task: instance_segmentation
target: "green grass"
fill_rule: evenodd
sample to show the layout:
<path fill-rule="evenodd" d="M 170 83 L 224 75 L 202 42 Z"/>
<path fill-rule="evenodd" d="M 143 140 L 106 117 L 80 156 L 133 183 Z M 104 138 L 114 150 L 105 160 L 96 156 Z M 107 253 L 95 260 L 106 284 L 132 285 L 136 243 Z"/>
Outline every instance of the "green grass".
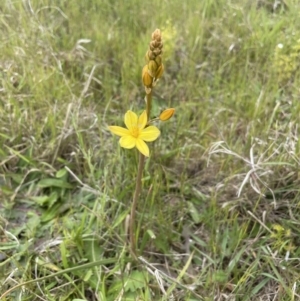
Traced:
<path fill-rule="evenodd" d="M 0 5 L 0 241 L 0 300 L 190 300 L 278 300 L 283 301 L 298 300 L 300 295 L 300 268 L 299 139 L 300 34 L 299 19 L 300 6 L 297 0 L 279 1 L 283 4 L 272 11 L 273 1 L 204 1 L 154 0 L 150 2 L 110 0 L 70 1 L 47 0 L 17 1 L 4 0 Z M 151 147 L 151 157 L 147 160 L 143 181 L 143 190 L 138 206 L 136 234 L 141 260 L 135 263 L 130 256 L 127 236 L 130 207 L 134 189 L 138 157 L 136 151 L 120 149 L 117 140 L 107 129 L 107 125 L 123 125 L 123 114 L 129 109 L 139 112 L 143 110 L 145 93 L 141 81 L 141 73 L 151 34 L 157 28 L 161 28 L 165 44 L 165 72 L 154 92 L 153 114 L 157 115 L 165 107 L 176 107 L 175 117 L 160 126 L 162 135 Z"/>

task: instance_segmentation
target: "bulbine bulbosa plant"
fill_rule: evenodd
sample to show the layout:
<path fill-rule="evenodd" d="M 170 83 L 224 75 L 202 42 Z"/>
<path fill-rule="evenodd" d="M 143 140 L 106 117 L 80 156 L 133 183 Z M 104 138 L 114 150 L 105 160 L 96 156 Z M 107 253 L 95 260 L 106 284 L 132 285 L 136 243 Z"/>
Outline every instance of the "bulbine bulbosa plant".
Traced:
<path fill-rule="evenodd" d="M 144 85 L 146 94 L 145 101 L 146 104 L 145 109 L 139 116 L 129 109 L 125 114 L 124 121 L 126 127 L 114 126 L 109 126 L 109 129 L 112 133 L 121 137 L 119 141 L 120 146 L 127 149 L 131 149 L 136 148 L 139 152 L 139 160 L 136 180 L 136 184 L 131 207 L 129 227 L 129 237 L 131 254 L 136 257 L 135 217 L 136 209 L 142 186 L 142 178 L 145 160 L 150 156 L 150 151 L 146 142 L 151 142 L 156 140 L 160 135 L 160 131 L 156 126 L 152 125 L 155 120 L 165 121 L 171 118 L 175 114 L 175 109 L 169 108 L 165 110 L 156 118 L 151 119 L 152 94 L 153 90 L 159 79 L 163 75 L 164 69 L 162 53 L 163 46 L 161 33 L 159 29 L 156 29 L 152 34 L 152 38 L 148 49 L 145 56 L 146 63 L 142 70 L 142 81 Z"/>

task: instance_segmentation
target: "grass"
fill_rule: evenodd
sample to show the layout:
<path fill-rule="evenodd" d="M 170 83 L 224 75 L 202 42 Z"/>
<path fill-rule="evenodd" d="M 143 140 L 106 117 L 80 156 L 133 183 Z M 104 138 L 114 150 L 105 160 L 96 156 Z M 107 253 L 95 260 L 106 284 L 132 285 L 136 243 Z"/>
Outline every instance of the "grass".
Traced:
<path fill-rule="evenodd" d="M 300 37 L 299 18 L 300 4 L 294 0 L 284 1 L 274 10 L 272 1 L 189 1 L 185 4 L 181 1 L 112 1 L 4 0 L 0 5 L 0 81 L 0 163 L 0 299 L 5 300 L 241 300 L 298 300 L 300 295 L 299 281 L 300 277 L 299 145 L 298 134 L 299 112 L 299 61 Z M 144 90 L 141 83 L 141 72 L 151 33 L 156 28 L 161 28 L 165 42 L 165 72 L 154 93 L 153 115 L 168 107 L 176 107 L 176 117 L 161 126 L 162 136 L 151 147 L 152 157 L 147 161 L 143 179 L 143 190 L 138 206 L 136 235 L 141 258 L 138 263 L 131 259 L 127 238 L 130 208 L 134 188 L 138 156 L 136 152 L 120 149 L 116 138 L 109 133 L 107 125 L 121 124 L 124 113 L 130 108 L 138 112 L 143 106 Z"/>

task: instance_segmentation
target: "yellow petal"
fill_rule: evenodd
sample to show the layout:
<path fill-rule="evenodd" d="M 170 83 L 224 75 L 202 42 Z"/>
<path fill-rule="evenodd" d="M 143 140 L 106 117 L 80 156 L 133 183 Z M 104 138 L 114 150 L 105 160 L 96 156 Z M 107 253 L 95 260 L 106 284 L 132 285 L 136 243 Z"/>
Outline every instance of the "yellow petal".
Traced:
<path fill-rule="evenodd" d="M 142 130 L 139 136 L 139 138 L 145 141 L 150 142 L 155 140 L 159 137 L 160 133 L 159 129 L 157 127 L 153 126 L 150 126 Z"/>
<path fill-rule="evenodd" d="M 141 139 L 136 139 L 136 146 L 137 148 L 144 156 L 149 157 L 149 149 L 146 143 Z"/>
<path fill-rule="evenodd" d="M 129 110 L 128 110 L 125 115 L 124 121 L 127 128 L 130 130 L 133 128 L 136 128 L 138 120 L 138 119 L 137 115 L 133 112 Z"/>
<path fill-rule="evenodd" d="M 131 149 L 136 146 L 136 138 L 135 138 L 131 136 L 124 136 L 120 138 L 119 142 L 121 147 L 128 149 Z"/>
<path fill-rule="evenodd" d="M 143 129 L 144 129 L 146 125 L 148 120 L 147 119 L 147 115 L 146 111 L 142 111 L 144 112 L 139 116 L 138 123 L 138 128 L 142 130 Z"/>
<path fill-rule="evenodd" d="M 130 135 L 129 130 L 126 129 L 122 127 L 116 126 L 110 126 L 108 127 L 110 131 L 114 134 L 122 137 L 123 136 Z"/>

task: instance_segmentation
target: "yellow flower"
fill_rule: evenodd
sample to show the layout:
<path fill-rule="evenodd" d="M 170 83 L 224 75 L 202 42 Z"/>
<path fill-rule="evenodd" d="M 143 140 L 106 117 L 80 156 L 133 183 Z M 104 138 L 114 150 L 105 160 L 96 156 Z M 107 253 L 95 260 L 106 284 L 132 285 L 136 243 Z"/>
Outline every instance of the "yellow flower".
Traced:
<path fill-rule="evenodd" d="M 122 127 L 116 126 L 109 126 L 109 130 L 113 133 L 121 137 L 119 141 L 121 147 L 131 149 L 135 147 L 145 156 L 149 157 L 149 149 L 145 141 L 150 142 L 155 140 L 159 137 L 160 133 L 159 129 L 154 126 L 150 126 L 146 127 L 147 123 L 147 114 L 145 110 L 139 117 L 132 111 L 128 110 L 125 115 L 124 122 L 127 128 L 127 129 Z"/>
<path fill-rule="evenodd" d="M 175 109 L 173 108 L 169 108 L 165 110 L 160 114 L 159 119 L 162 121 L 166 121 L 170 119 L 175 113 Z"/>

